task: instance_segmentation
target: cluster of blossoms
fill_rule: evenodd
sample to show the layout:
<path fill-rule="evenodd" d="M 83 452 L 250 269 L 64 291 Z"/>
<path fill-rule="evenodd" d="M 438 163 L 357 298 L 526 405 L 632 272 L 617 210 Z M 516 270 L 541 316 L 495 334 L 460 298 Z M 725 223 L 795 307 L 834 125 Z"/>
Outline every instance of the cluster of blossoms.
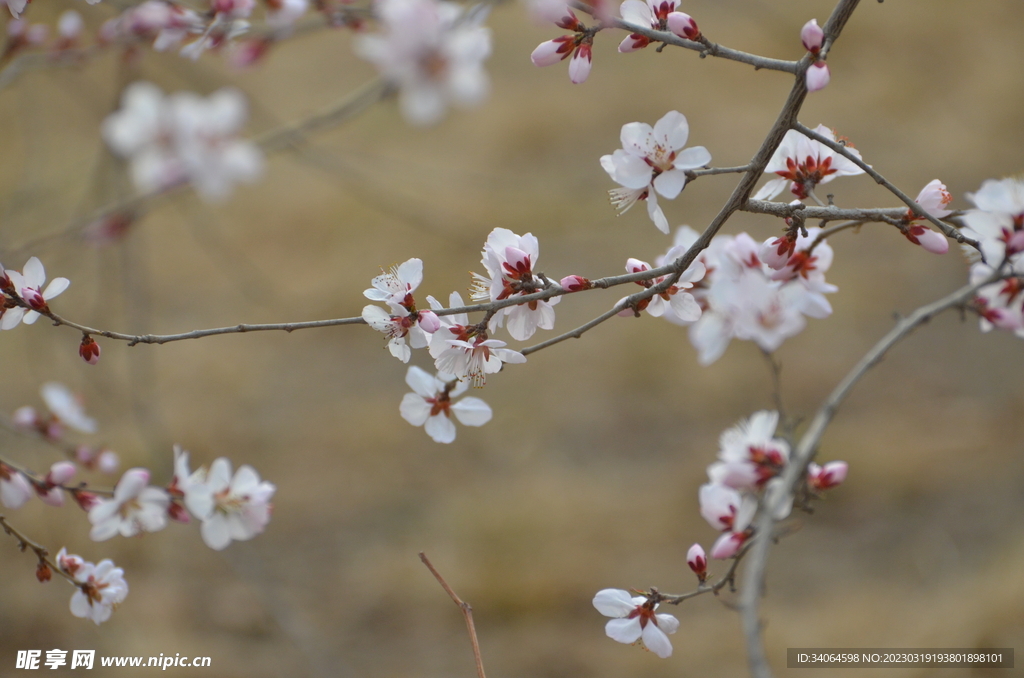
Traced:
<path fill-rule="evenodd" d="M 791 251 L 780 254 L 776 239 L 770 239 L 760 246 L 746 232 L 733 236 L 723 234 L 717 235 L 680 280 L 692 281 L 693 287 L 686 296 L 692 296 L 701 312 L 683 317 L 678 312 L 664 313 L 663 317 L 671 322 L 689 326 L 690 341 L 697 350 L 700 363 L 706 365 L 716 361 L 724 352 L 733 338 L 753 341 L 767 353 L 776 350 L 786 338 L 796 335 L 806 326 L 805 317 L 824 318 L 833 312 L 825 294 L 836 291 L 836 287 L 827 283 L 824 276 L 831 264 L 833 253 L 826 240 L 816 241 L 822 229 L 810 228 L 793 240 Z M 656 259 L 657 267 L 669 263 L 688 250 L 699 235 L 684 225 L 677 230 L 673 247 L 663 256 Z"/>
<path fill-rule="evenodd" d="M 14 329 L 19 323 L 32 324 L 39 318 L 41 312 L 49 312 L 48 302 L 66 290 L 71 283 L 67 278 L 59 277 L 54 279 L 43 289 L 46 278 L 45 269 L 38 258 L 32 256 L 26 263 L 22 272 L 4 268 L 0 264 L 0 291 L 4 296 L 4 302 L 0 309 L 0 329 L 5 330 Z"/>
<path fill-rule="evenodd" d="M 1012 331 L 1024 339 L 1024 284 L 1021 280 L 1024 272 L 1024 180 L 1020 176 L 997 180 L 986 180 L 978 191 L 967 196 L 977 208 L 967 212 L 963 217 L 965 224 L 964 235 L 976 239 L 980 245 L 981 257 L 972 249 L 964 249 L 974 260 L 970 270 L 970 282 L 977 284 L 993 276 L 998 272 L 1010 277 L 980 289 L 974 301 L 974 307 L 981 317 L 981 330 L 986 331 L 996 328 Z"/>
<path fill-rule="evenodd" d="M 777 174 L 779 178 L 768 182 L 752 197 L 756 200 L 771 200 L 787 189 L 799 200 L 806 200 L 818 185 L 828 183 L 839 177 L 863 174 L 864 170 L 851 160 L 796 130 L 789 130 L 766 167 L 764 172 Z M 835 132 L 822 124 L 813 130 L 829 140 L 836 141 Z M 849 143 L 845 142 L 846 149 L 859 159 L 861 154 Z"/>
<path fill-rule="evenodd" d="M 373 63 L 388 82 L 399 89 L 399 102 L 403 114 L 411 123 L 423 125 L 434 123 L 441 119 L 450 103 L 470 107 L 481 102 L 489 92 L 489 81 L 482 64 L 491 53 L 490 31 L 481 25 L 487 14 L 480 6 L 466 13 L 455 3 L 433 0 L 373 0 L 374 13 L 382 25 L 383 33 L 358 36 L 355 45 L 357 55 Z"/>
<path fill-rule="evenodd" d="M 789 462 L 790 448 L 785 440 L 775 437 L 778 420 L 777 412 L 761 411 L 723 433 L 720 438 L 719 460 L 707 468 L 710 482 L 701 487 L 699 493 L 700 513 L 715 530 L 721 533 L 711 550 L 711 558 L 724 560 L 739 556 L 744 545 L 753 534 L 752 526 L 761 498 L 768 499 L 782 491 L 780 475 Z M 593 607 L 606 616 L 614 618 L 606 624 L 606 634 L 615 641 L 631 644 L 641 641 L 646 648 L 664 659 L 672 654 L 672 647 L 667 635 L 676 632 L 679 622 L 672 616 L 655 612 L 665 598 L 654 589 L 637 597 L 621 589 L 604 589 L 593 598 Z M 847 463 L 837 461 L 823 465 L 809 464 L 801 497 L 809 498 L 842 484 L 847 474 Z M 700 544 L 693 544 L 687 552 L 687 564 L 698 578 L 699 592 L 718 590 L 707 584 L 707 556 Z M 774 516 L 778 521 L 789 515 L 794 499 L 788 496 Z M 677 603 L 683 598 L 675 598 L 672 602 Z"/>
<path fill-rule="evenodd" d="M 138 189 L 145 192 L 159 191 L 188 181 L 204 199 L 214 201 L 226 198 L 236 182 L 254 182 L 262 174 L 263 154 L 253 143 L 239 138 L 238 134 L 248 116 L 245 98 L 238 90 L 227 88 L 216 91 L 206 98 L 187 92 L 167 96 L 155 85 L 145 82 L 137 82 L 127 87 L 122 96 L 122 108 L 107 117 L 102 128 L 103 138 L 114 153 L 128 160 L 131 178 Z"/>
<path fill-rule="evenodd" d="M 128 595 L 128 586 L 124 578 L 123 568 L 115 567 L 113 561 L 106 559 L 94 564 L 76 555 L 68 554 L 63 547 L 56 557 L 56 563 L 60 570 L 76 585 L 77 589 L 70 600 L 70 610 L 75 617 L 91 619 L 97 625 L 109 619 L 113 611 Z M 41 567 L 37 574 L 42 582 L 50 578 L 48 570 Z"/>

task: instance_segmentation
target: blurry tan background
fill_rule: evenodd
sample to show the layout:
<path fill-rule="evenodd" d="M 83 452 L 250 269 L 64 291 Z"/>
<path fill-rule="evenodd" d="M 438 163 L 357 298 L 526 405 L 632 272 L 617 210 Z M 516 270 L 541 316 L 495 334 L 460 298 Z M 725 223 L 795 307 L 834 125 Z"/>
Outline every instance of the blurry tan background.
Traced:
<path fill-rule="evenodd" d="M 487 670 L 492 677 L 734 676 L 746 673 L 738 620 L 729 595 L 700 597 L 672 611 L 682 622 L 669 661 L 607 639 L 590 599 L 600 587 L 692 589 L 684 552 L 696 540 L 709 547 L 716 535 L 697 513 L 697 495 L 721 430 L 771 403 L 769 374 L 755 345 L 736 341 L 714 366 L 700 368 L 684 330 L 647 318 L 617 319 L 492 378 L 480 395 L 495 409 L 494 421 L 442 447 L 397 416 L 406 368 L 381 349 L 381 336 L 363 327 L 221 337 L 157 347 L 102 341 L 103 359 L 95 368 L 78 359 L 76 333 L 39 324 L 0 335 L 4 359 L 0 409 L 39 404 L 38 385 L 56 379 L 83 393 L 107 443 L 122 455 L 125 468 L 143 464 L 167 481 L 173 442 L 191 450 L 195 465 L 221 456 L 252 465 L 278 488 L 266 534 L 218 553 L 203 546 L 196 526 L 177 525 L 139 539 L 91 543 L 82 511 L 33 503 L 9 516 L 35 540 L 97 560 L 110 556 L 125 569 L 132 593 L 101 628 L 68 614 L 69 585 L 35 583 L 32 558 L 0 538 L 0 675 L 12 675 L 17 649 L 96 649 L 100 655 L 210 655 L 212 669 L 168 671 L 166 675 L 467 678 L 475 673 L 461 615 L 415 556 L 423 549 L 474 609 Z M 562 64 L 538 70 L 528 53 L 560 29 L 534 24 L 511 2 L 493 12 L 492 95 L 481 109 L 455 112 L 434 129 L 410 128 L 388 101 L 341 128 L 317 135 L 308 153 L 272 156 L 263 181 L 213 208 L 190 194 L 160 201 L 122 243 L 102 248 L 59 237 L 27 252 L 22 247 L 127 192 L 122 168 L 105 153 L 97 132 L 124 84 L 138 78 L 205 94 L 231 81 L 251 96 L 253 135 L 323 109 L 374 74 L 352 55 L 349 32 L 318 31 L 282 45 L 255 71 L 233 74 L 216 54 L 193 63 L 173 55 L 146 54 L 137 70 L 119 68 L 110 54 L 82 66 L 30 72 L 0 94 L 0 261 L 17 269 L 32 254 L 73 284 L 53 307 L 81 323 L 133 332 L 174 332 L 212 326 L 358 315 L 377 268 L 421 256 L 427 267 L 420 295 L 465 291 L 487 233 L 497 225 L 540 237 L 540 269 L 552 276 L 619 274 L 628 256 L 653 260 L 668 244 L 639 207 L 617 219 L 605 196 L 612 185 L 597 159 L 617 148 L 622 123 L 656 120 L 675 107 L 690 119 L 692 145 L 706 145 L 719 167 L 746 163 L 790 90 L 788 77 L 673 49 L 618 55 L 619 34 L 599 35 L 590 81 L 573 87 Z M 1024 362 L 1019 338 L 978 332 L 977 320 L 950 314 L 906 340 L 860 384 L 823 440 L 822 459 L 850 462 L 849 480 L 772 553 L 765 612 L 767 645 L 779 674 L 790 646 L 1024 647 Z M 1000 0 L 864 1 L 831 55 L 832 84 L 806 101 L 801 121 L 835 127 L 881 172 L 912 195 L 933 177 L 946 182 L 959 209 L 983 181 L 1023 170 L 1024 5 Z M 859 356 L 902 314 L 963 284 L 967 268 L 956 251 L 933 257 L 884 226 L 835 238 L 833 318 L 814 322 L 779 351 L 789 412 L 809 414 Z M 812 16 L 823 22 L 833 6 L 828 0 L 690 0 L 683 5 L 711 39 L 755 53 L 797 59 L 800 27 Z M 729 175 L 702 179 L 664 207 L 671 223 L 703 228 L 735 185 Z M 596 315 L 624 294 L 613 290 L 567 298 L 557 309 L 562 332 Z M 829 184 L 842 206 L 892 206 L 896 202 L 864 176 Z M 41 470 L 57 459 L 47 446 L 0 431 L 3 454 Z M 74 5 L 93 27 L 112 12 L 108 6 L 37 0 L 29 15 L 38 22 Z M 776 220 L 740 214 L 724 230 L 764 239 L 781 228 Z M 873 671 L 870 676 L 924 676 L 929 670 Z"/>

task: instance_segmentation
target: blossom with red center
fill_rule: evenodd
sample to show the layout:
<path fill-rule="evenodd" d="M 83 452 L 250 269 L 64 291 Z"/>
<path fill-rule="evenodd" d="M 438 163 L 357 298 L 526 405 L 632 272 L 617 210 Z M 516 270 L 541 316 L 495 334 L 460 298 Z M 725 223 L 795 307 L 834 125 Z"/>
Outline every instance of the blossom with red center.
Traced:
<path fill-rule="evenodd" d="M 639 302 L 636 310 L 645 310 L 654 317 L 673 316 L 677 322 L 692 322 L 698 320 L 702 312 L 700 306 L 691 294 L 685 291 L 693 287 L 694 283 L 705 276 L 705 266 L 700 262 L 694 262 L 679 278 L 676 282 L 667 289 Z M 627 272 L 632 273 L 651 270 L 650 264 L 634 258 L 629 258 L 626 265 Z M 664 282 L 668 276 L 661 276 L 647 280 L 637 281 L 638 285 L 648 289 Z M 670 261 L 682 255 L 685 251 L 676 252 L 674 247 L 665 258 Z M 633 310 L 626 308 L 619 315 L 633 315 Z"/>
<path fill-rule="evenodd" d="M 661 31 L 670 31 L 680 37 L 692 40 L 700 39 L 700 32 L 695 21 L 687 14 L 675 11 L 679 4 L 677 0 L 626 0 L 620 5 L 620 12 L 624 21 L 628 23 Z M 618 52 L 632 52 L 646 47 L 653 41 L 640 33 L 631 33 L 618 46 Z"/>
<path fill-rule="evenodd" d="M 436 443 L 452 443 L 456 436 L 456 429 L 452 419 L 452 414 L 462 425 L 478 427 L 483 425 L 492 419 L 492 410 L 484 401 L 475 397 L 467 397 L 455 402 L 469 387 L 468 382 L 458 380 L 453 375 L 441 373 L 433 376 L 418 367 L 413 366 L 407 371 L 406 382 L 414 392 L 405 394 L 400 406 L 400 415 L 413 426 L 424 426 L 427 433 Z"/>
<path fill-rule="evenodd" d="M 676 111 L 670 111 L 652 127 L 648 124 L 636 122 L 622 126 L 620 138 L 623 148 L 601 158 L 601 165 L 613 180 L 623 187 L 610 190 L 611 200 L 619 214 L 626 213 L 638 200 L 646 200 L 649 217 L 664 234 L 669 232 L 668 221 L 658 204 L 656 194 L 669 199 L 677 197 L 687 183 L 686 171 L 702 167 L 711 162 L 711 154 L 703 147 L 684 148 L 689 134 L 688 123 L 684 115 Z"/>
<path fill-rule="evenodd" d="M 833 461 L 823 465 L 819 465 L 813 462 L 808 465 L 807 474 L 808 483 L 811 489 L 818 492 L 834 488 L 839 485 L 845 480 L 848 470 L 848 463 L 840 461 Z"/>
<path fill-rule="evenodd" d="M 986 180 L 978 191 L 966 195 L 978 208 L 965 213 L 964 220 L 967 226 L 963 234 L 979 241 L 985 260 L 994 267 L 1007 257 L 1016 272 L 1024 272 L 1024 222 L 1024 177 L 1010 177 L 999 180 Z"/>
<path fill-rule="evenodd" d="M 475 284 L 472 294 L 473 301 L 497 301 L 533 293 L 544 288 L 544 281 L 533 272 L 539 257 L 539 242 L 531 233 L 521 236 L 506 228 L 494 228 L 488 236 L 482 252 L 482 262 L 488 275 L 474 274 Z M 538 329 L 553 329 L 555 318 L 553 306 L 560 302 L 560 296 L 544 300 L 536 300 L 498 310 L 492 317 L 488 330 L 492 331 L 505 325 L 513 338 L 520 341 L 528 340 Z"/>
<path fill-rule="evenodd" d="M 17 509 L 30 499 L 33 491 L 31 486 L 23 474 L 10 466 L 0 463 L 0 504 L 9 509 Z"/>
<path fill-rule="evenodd" d="M 423 263 L 421 259 L 413 258 L 401 264 L 393 267 L 388 271 L 382 270 L 382 274 L 372 279 L 371 283 L 372 287 L 364 291 L 364 297 L 374 301 L 382 301 L 392 306 L 404 306 L 410 310 L 416 309 L 412 294 L 422 282 L 423 276 Z"/>
<path fill-rule="evenodd" d="M 518 364 L 526 362 L 526 358 L 519 352 L 505 348 L 506 342 L 488 339 L 486 334 L 477 334 L 470 340 L 447 340 L 448 347 L 440 352 L 435 361 L 435 366 L 439 372 L 451 374 L 460 379 L 469 378 L 475 387 L 482 387 L 485 383 L 487 374 L 492 374 L 501 370 L 504 363 Z"/>
<path fill-rule="evenodd" d="M 719 484 L 738 490 L 760 488 L 782 471 L 789 458 L 789 444 L 774 436 L 778 421 L 778 412 L 760 411 L 721 434 L 719 460 L 707 470 L 712 483 Z"/>
<path fill-rule="evenodd" d="M 374 329 L 385 334 L 390 353 L 404 363 L 409 362 L 412 348 L 425 348 L 429 343 L 428 335 L 440 327 L 437 316 L 431 311 L 409 311 L 403 306 L 392 306 L 393 314 L 378 306 L 369 305 L 363 308 L 362 319 Z"/>
<path fill-rule="evenodd" d="M 934 231 L 923 223 L 923 217 L 918 217 L 909 209 L 904 218 L 906 225 L 903 231 L 904 236 L 912 243 L 919 245 L 927 251 L 937 254 L 945 254 L 948 250 L 949 244 L 945 236 Z M 952 200 L 952 196 L 941 181 L 935 179 L 927 184 L 917 196 L 916 201 L 926 213 L 936 219 L 941 219 L 949 215 L 953 211 L 946 208 Z"/>
<path fill-rule="evenodd" d="M 679 626 L 678 620 L 672 615 L 655 613 L 659 605 L 646 596 L 633 597 L 627 591 L 618 589 L 605 589 L 598 592 L 592 601 L 594 606 L 601 614 L 614 618 L 605 625 L 606 635 L 616 641 L 627 644 L 632 644 L 641 641 L 646 648 L 661 658 L 666 658 L 672 655 L 672 645 L 666 634 L 675 633 Z"/>
<path fill-rule="evenodd" d="M 128 595 L 128 586 L 123 577 L 123 569 L 115 566 L 112 560 L 106 559 L 97 564 L 85 561 L 78 556 L 70 555 L 62 548 L 57 560 L 59 566 L 74 579 L 78 586 L 78 590 L 73 595 L 70 602 L 70 610 L 74 616 L 91 619 L 97 625 L 109 619 L 113 611 Z"/>
<path fill-rule="evenodd" d="M 48 302 L 66 290 L 71 283 L 67 278 L 59 277 L 54 279 L 43 290 L 43 285 L 46 281 L 45 269 L 37 257 L 32 257 L 26 262 L 22 273 L 9 269 L 4 271 L 3 291 L 24 301 L 28 308 L 17 306 L 3 309 L 0 313 L 0 329 L 11 329 L 21 322 L 32 325 L 39 317 L 41 312 L 49 312 Z"/>
<path fill-rule="evenodd" d="M 863 170 L 850 160 L 820 143 L 805 136 L 797 130 L 789 130 L 766 167 L 764 172 L 777 174 L 780 178 L 769 181 L 752 197 L 756 200 L 771 200 L 788 188 L 794 196 L 802 200 L 818 185 L 827 183 L 838 177 L 864 174 Z M 831 140 L 836 140 L 834 131 L 820 124 L 814 131 Z M 860 159 L 859 151 L 847 144 L 847 150 L 853 155 Z"/>

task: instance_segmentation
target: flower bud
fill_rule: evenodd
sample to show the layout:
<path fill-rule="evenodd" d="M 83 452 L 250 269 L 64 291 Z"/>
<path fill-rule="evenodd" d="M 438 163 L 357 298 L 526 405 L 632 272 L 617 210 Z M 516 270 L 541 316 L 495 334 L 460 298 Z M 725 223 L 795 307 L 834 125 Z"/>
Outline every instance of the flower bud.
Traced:
<path fill-rule="evenodd" d="M 72 496 L 80 507 L 87 512 L 92 508 L 99 503 L 100 499 L 97 495 L 91 492 L 80 490 L 76 490 L 72 492 Z"/>
<path fill-rule="evenodd" d="M 812 19 L 803 26 L 801 33 L 801 39 L 805 48 L 813 54 L 817 55 L 822 47 L 824 38 L 824 34 L 822 30 L 818 25 L 816 19 Z"/>
<path fill-rule="evenodd" d="M 542 43 L 535 48 L 531 55 L 531 60 L 534 65 L 540 67 L 552 65 L 568 57 L 572 51 L 575 41 L 573 36 L 565 35 Z"/>
<path fill-rule="evenodd" d="M 57 32 L 62 40 L 70 42 L 78 38 L 82 31 L 84 24 L 83 20 L 80 14 L 73 10 L 68 10 L 61 14 L 58 20 Z"/>
<path fill-rule="evenodd" d="M 592 66 L 592 50 L 591 45 L 586 43 L 579 46 L 569 64 L 569 74 L 571 82 L 575 84 L 581 84 L 587 80 Z"/>
<path fill-rule="evenodd" d="M 565 277 L 559 281 L 560 287 L 569 292 L 576 292 L 591 289 L 592 286 L 589 280 L 581 276 L 575 275 L 571 275 Z"/>
<path fill-rule="evenodd" d="M 908 240 L 929 252 L 940 255 L 948 252 L 949 246 L 948 240 L 942 234 L 938 233 L 923 225 L 916 225 L 908 228 L 905 234 Z"/>
<path fill-rule="evenodd" d="M 737 554 L 747 539 L 747 533 L 738 533 L 726 532 L 720 536 L 713 546 L 711 553 L 712 558 L 722 560 L 731 558 Z"/>
<path fill-rule="evenodd" d="M 36 427 L 39 422 L 38 416 L 35 410 L 30 406 L 24 406 L 15 410 L 12 416 L 12 420 L 15 426 L 21 429 L 32 429 Z"/>
<path fill-rule="evenodd" d="M 187 523 L 191 522 L 191 517 L 182 505 L 172 500 L 168 506 L 167 512 L 169 517 L 176 522 Z"/>
<path fill-rule="evenodd" d="M 780 270 L 785 267 L 795 248 L 795 240 L 791 240 L 785 236 L 778 238 L 770 238 L 763 243 L 759 250 L 758 255 L 760 260 L 774 270 Z"/>
<path fill-rule="evenodd" d="M 828 85 L 830 81 L 830 71 L 826 62 L 822 61 L 818 61 L 810 66 L 806 72 L 806 84 L 809 92 L 819 91 Z"/>
<path fill-rule="evenodd" d="M 833 488 L 839 485 L 845 480 L 848 470 L 848 463 L 840 461 L 833 461 L 822 466 L 812 463 L 808 465 L 808 481 L 812 489 L 816 491 L 821 491 Z"/>
<path fill-rule="evenodd" d="M 927 184 L 918 195 L 916 201 L 924 210 L 928 214 L 937 219 L 941 219 L 949 215 L 952 211 L 945 208 L 952 200 L 952 196 L 948 191 L 945 185 L 937 179 L 935 179 Z M 912 220 L 913 216 L 911 212 Z"/>
<path fill-rule="evenodd" d="M 120 463 L 119 456 L 114 451 L 107 449 L 103 449 L 100 453 L 96 461 L 97 467 L 100 472 L 106 474 L 114 474 L 118 471 Z"/>
<path fill-rule="evenodd" d="M 88 335 L 84 335 L 79 348 L 79 353 L 83 360 L 89 364 L 94 365 L 98 363 L 100 357 L 101 351 L 99 344 Z"/>
<path fill-rule="evenodd" d="M 432 334 L 440 328 L 440 321 L 437 315 L 432 311 L 420 311 L 418 314 L 418 326 L 425 332 Z"/>
<path fill-rule="evenodd" d="M 56 485 L 63 485 L 70 481 L 75 475 L 77 469 L 73 463 L 66 461 L 61 461 L 52 465 L 50 470 L 46 477 L 47 484 Z"/>
<path fill-rule="evenodd" d="M 687 14 L 676 11 L 668 14 L 667 19 L 667 26 L 670 31 L 676 35 L 683 38 L 695 41 L 701 38 L 701 34 L 695 20 Z"/>
<path fill-rule="evenodd" d="M 41 583 L 44 583 L 51 580 L 52 576 L 52 571 L 48 564 L 44 561 L 40 560 L 37 566 L 36 573 L 37 580 Z"/>
<path fill-rule="evenodd" d="M 707 561 L 705 552 L 699 543 L 694 543 L 690 548 L 687 555 L 687 561 L 688 565 L 698 577 L 700 583 L 703 584 L 707 576 Z"/>

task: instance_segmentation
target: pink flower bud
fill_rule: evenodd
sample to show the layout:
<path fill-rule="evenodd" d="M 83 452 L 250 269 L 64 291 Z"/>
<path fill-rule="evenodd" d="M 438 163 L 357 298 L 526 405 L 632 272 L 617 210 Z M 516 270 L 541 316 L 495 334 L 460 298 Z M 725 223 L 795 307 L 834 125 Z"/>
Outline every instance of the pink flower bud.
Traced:
<path fill-rule="evenodd" d="M 173 521 L 184 523 L 188 523 L 191 521 L 191 517 L 182 505 L 172 501 L 168 506 L 168 515 Z"/>
<path fill-rule="evenodd" d="M 774 270 L 780 270 L 785 267 L 795 247 L 795 240 L 792 241 L 785 237 L 779 238 L 770 238 L 764 242 L 759 250 L 758 255 L 760 260 Z"/>
<path fill-rule="evenodd" d="M 580 84 L 586 81 L 591 70 L 592 62 L 592 49 L 590 44 L 581 44 L 577 49 L 569 65 L 569 76 L 572 83 L 576 84 Z"/>
<path fill-rule="evenodd" d="M 540 67 L 552 65 L 566 58 L 571 54 L 575 44 L 575 40 L 573 36 L 565 35 L 542 43 L 535 48 L 531 55 L 531 60 L 534 65 Z"/>
<path fill-rule="evenodd" d="M 30 406 L 24 406 L 15 410 L 12 416 L 12 420 L 15 426 L 22 429 L 32 429 L 36 427 L 39 422 L 38 416 L 35 410 Z"/>
<path fill-rule="evenodd" d="M 687 555 L 687 561 L 688 565 L 697 576 L 701 584 L 706 580 L 707 572 L 707 561 L 705 552 L 699 543 L 695 543 L 690 548 Z"/>
<path fill-rule="evenodd" d="M 818 61 L 810 66 L 806 72 L 806 84 L 809 92 L 819 91 L 828 85 L 830 81 L 830 71 L 826 62 L 822 61 Z"/>
<path fill-rule="evenodd" d="M 7 37 L 13 40 L 22 37 L 27 29 L 28 25 L 26 21 L 22 19 L 11 19 L 7 25 Z"/>
<path fill-rule="evenodd" d="M 645 36 L 638 34 L 629 34 L 623 40 L 618 47 L 618 51 L 621 53 L 627 53 L 639 50 L 644 48 L 650 44 L 650 40 Z"/>
<path fill-rule="evenodd" d="M 114 474 L 118 471 L 120 464 L 119 456 L 112 450 L 106 449 L 101 451 L 97 459 L 97 467 L 100 472 L 106 474 Z"/>
<path fill-rule="evenodd" d="M 100 357 L 101 351 L 99 344 L 88 335 L 84 335 L 79 348 L 79 353 L 83 360 L 89 364 L 94 365 L 98 363 Z"/>
<path fill-rule="evenodd" d="M 701 38 L 701 34 L 695 20 L 690 16 L 682 12 L 670 12 L 667 17 L 667 26 L 670 31 L 676 35 L 683 38 L 695 41 Z"/>
<path fill-rule="evenodd" d="M 66 461 L 61 461 L 52 465 L 50 470 L 46 477 L 47 484 L 56 485 L 62 485 L 67 483 L 75 476 L 77 469 L 73 463 Z"/>
<path fill-rule="evenodd" d="M 63 489 L 55 486 L 48 488 L 44 486 L 36 485 L 35 490 L 41 501 L 53 507 L 62 507 L 64 502 Z"/>
<path fill-rule="evenodd" d="M 95 493 L 81 490 L 72 491 L 72 495 L 76 502 L 83 510 L 87 512 L 101 501 Z"/>
<path fill-rule="evenodd" d="M 813 54 L 817 55 L 822 47 L 824 38 L 824 34 L 822 30 L 818 25 L 816 19 L 812 19 L 803 26 L 801 33 L 801 39 L 805 48 Z"/>
<path fill-rule="evenodd" d="M 0 462 L 0 505 L 13 510 L 19 508 L 32 497 L 33 488 L 21 473 L 10 467 Z"/>
<path fill-rule="evenodd" d="M 420 311 L 418 314 L 418 326 L 425 332 L 432 334 L 440 328 L 440 321 L 437 315 L 432 311 Z"/>
<path fill-rule="evenodd" d="M 575 275 L 569 275 L 560 280 L 559 285 L 565 290 L 569 292 L 576 292 L 591 289 L 591 284 L 589 280 L 581 276 Z"/>
<path fill-rule="evenodd" d="M 634 258 L 628 258 L 626 265 L 626 271 L 629 273 L 636 273 L 650 270 L 650 264 Z"/>
<path fill-rule="evenodd" d="M 726 532 L 718 538 L 712 548 L 711 554 L 712 558 L 722 560 L 730 558 L 736 555 L 745 542 L 748 537 L 747 533 L 736 533 Z"/>
<path fill-rule="evenodd" d="M 41 292 L 37 289 L 26 287 L 19 290 L 24 301 L 34 310 L 43 310 L 47 308 L 47 303 Z"/>
<path fill-rule="evenodd" d="M 908 240 L 915 244 L 919 245 L 925 250 L 934 254 L 945 254 L 948 250 L 949 246 L 948 241 L 942 234 L 938 233 L 923 225 L 916 225 L 908 228 L 905 234 Z"/>
<path fill-rule="evenodd" d="M 505 248 L 505 255 L 506 261 L 503 265 L 507 272 L 511 274 L 515 277 L 522 276 L 531 272 L 531 263 L 530 256 L 524 251 L 515 247 L 510 246 Z"/>
<path fill-rule="evenodd" d="M 84 24 L 81 15 L 77 12 L 73 10 L 67 10 L 59 16 L 57 30 L 59 35 L 62 39 L 70 42 L 75 40 L 81 34 Z"/>
<path fill-rule="evenodd" d="M 43 24 L 32 24 L 25 33 L 25 39 L 28 44 L 36 46 L 40 45 L 46 41 L 48 37 L 49 30 L 47 26 Z"/>
<path fill-rule="evenodd" d="M 75 449 L 75 458 L 80 464 L 87 468 L 91 468 L 91 467 L 95 461 L 95 451 L 90 447 L 86 445 L 81 445 Z"/>
<path fill-rule="evenodd" d="M 845 480 L 848 470 L 848 463 L 840 461 L 833 461 L 822 466 L 812 463 L 808 465 L 808 481 L 813 490 L 820 491 L 830 489 L 839 485 Z"/>

